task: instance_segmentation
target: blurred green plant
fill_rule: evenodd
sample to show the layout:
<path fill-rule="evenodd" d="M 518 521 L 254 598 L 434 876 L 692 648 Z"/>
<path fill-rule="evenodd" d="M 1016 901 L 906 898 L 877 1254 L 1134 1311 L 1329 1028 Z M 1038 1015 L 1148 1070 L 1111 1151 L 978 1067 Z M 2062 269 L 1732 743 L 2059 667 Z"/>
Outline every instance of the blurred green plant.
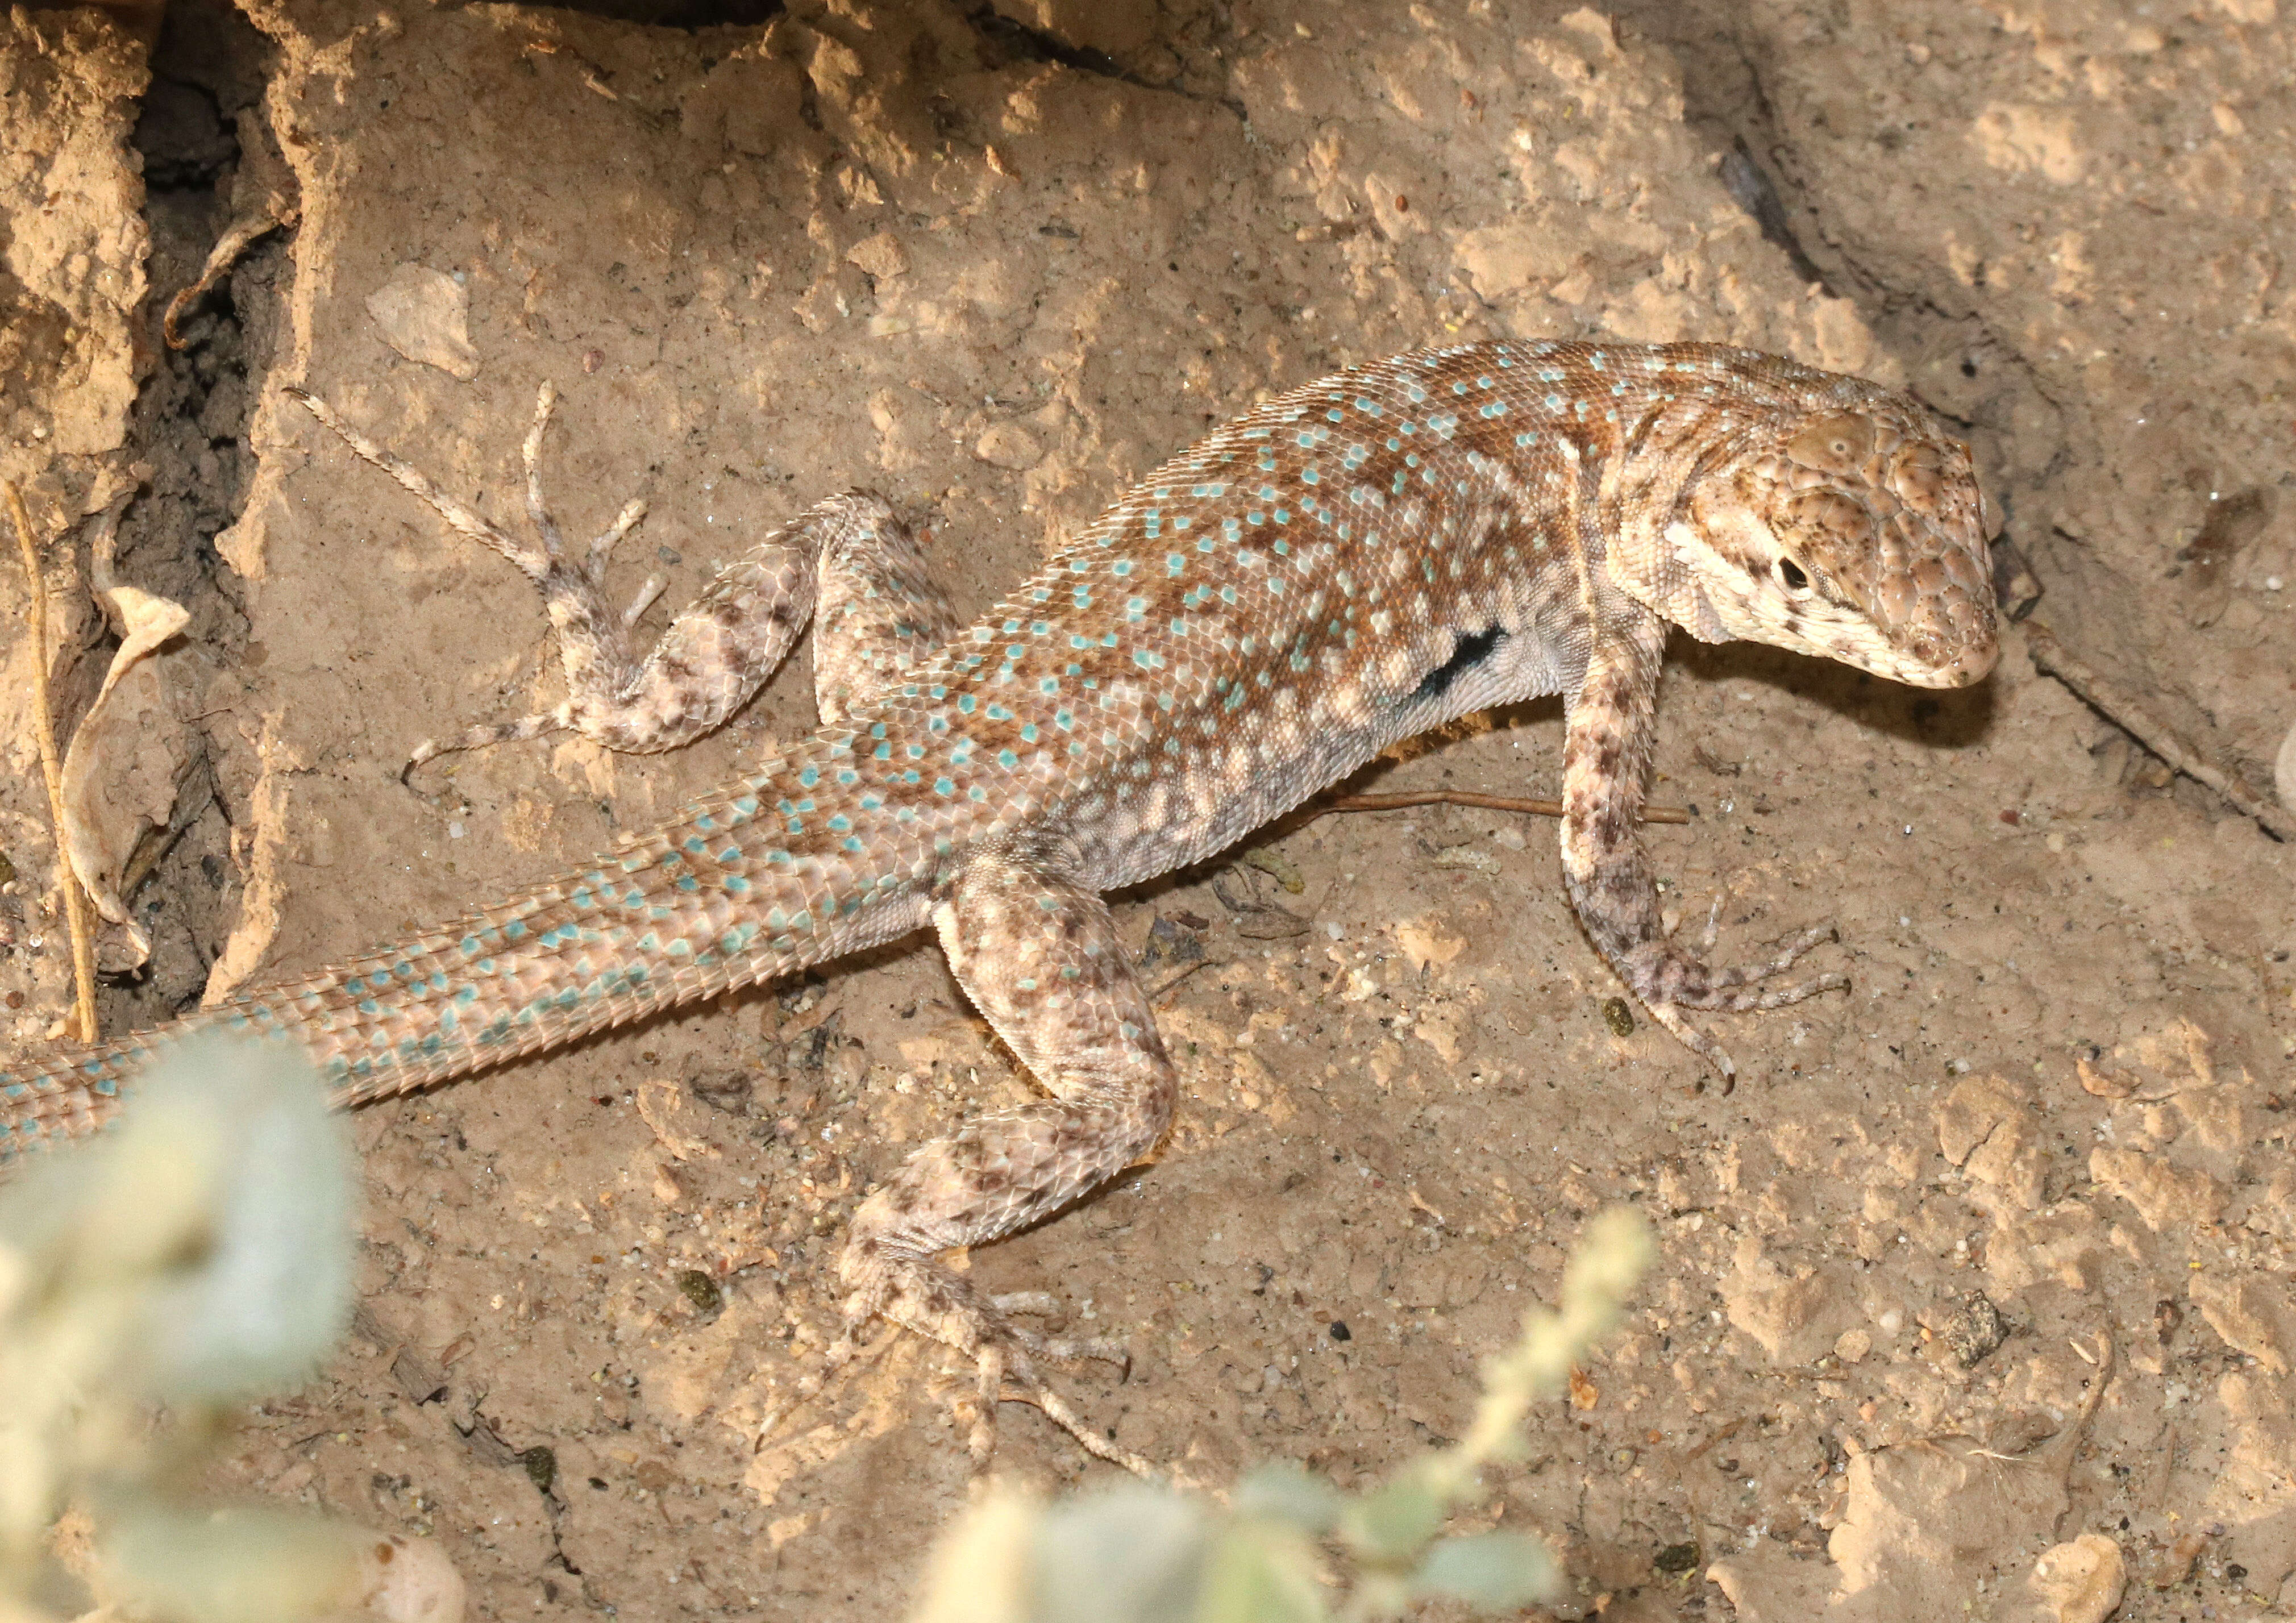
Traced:
<path fill-rule="evenodd" d="M 1450 1515 L 1477 1490 L 1484 1465 L 1521 1456 L 1522 1420 L 1534 1403 L 1564 1391 L 1571 1368 L 1611 1330 L 1654 1250 L 1646 1223 L 1630 1209 L 1613 1209 L 1594 1218 L 1566 1267 L 1558 1310 L 1529 1309 L 1520 1340 L 1486 1365 L 1482 1398 L 1464 1438 L 1406 1466 L 1387 1483 L 1354 1496 L 1294 1464 L 1267 1465 L 1244 1477 L 1224 1506 L 1203 1496 L 1129 1481 L 1049 1504 L 1012 1491 L 991 1491 L 941 1541 L 913 1623 L 1361 1623 L 1399 1615 L 1418 1601 L 1446 1595 L 1485 1612 L 1512 1611 L 1557 1596 L 1562 1574 L 1543 1540 L 1509 1529 L 1446 1535 Z"/>
<path fill-rule="evenodd" d="M 117 1130 L 88 1143 L 20 1164 L 0 1193 L 0 1623 L 41 1623 L 85 1612 L 99 1597 L 144 1618 L 195 1623 L 288 1623 L 374 1605 L 363 1615 L 459 1617 L 460 1583 L 445 1569 L 452 1598 L 385 1600 L 419 1567 L 435 1581 L 443 1560 L 401 1539 L 275 1506 L 221 1512 L 194 1502 L 185 1490 L 226 1433 L 231 1406 L 308 1379 L 342 1329 L 351 1307 L 353 1158 L 347 1131 L 307 1062 L 286 1046 L 203 1036 L 163 1053 Z M 51 1532 L 69 1505 L 84 1510 L 94 1530 L 86 1582 L 52 1556 Z"/>

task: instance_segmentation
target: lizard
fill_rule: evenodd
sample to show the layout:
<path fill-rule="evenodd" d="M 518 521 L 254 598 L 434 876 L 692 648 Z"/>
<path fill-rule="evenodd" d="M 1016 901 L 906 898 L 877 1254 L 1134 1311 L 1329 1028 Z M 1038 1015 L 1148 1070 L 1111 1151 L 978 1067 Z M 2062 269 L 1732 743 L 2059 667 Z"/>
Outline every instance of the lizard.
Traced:
<path fill-rule="evenodd" d="M 1210 856 L 1410 736 L 1479 709 L 1550 693 L 1563 696 L 1562 868 L 1589 941 L 1649 1012 L 1727 1078 L 1733 1062 L 1688 1012 L 1773 1010 L 1848 983 L 1841 973 L 1778 981 L 1830 929 L 1806 929 L 1750 965 L 1712 968 L 1668 930 L 1638 830 L 1669 627 L 1706 642 L 1747 638 L 1932 689 L 1979 681 L 1997 656 L 1984 508 L 1968 447 L 1912 396 L 1736 347 L 1575 341 L 1456 343 L 1353 368 L 1268 400 L 1152 472 L 969 626 L 887 502 L 857 490 L 817 503 L 726 569 L 642 660 L 629 635 L 654 586 L 618 615 L 604 600 L 605 561 L 643 512 L 630 505 L 580 560 L 570 556 L 544 500 L 537 458 L 554 398 L 545 385 L 523 452 L 534 545 L 463 507 L 311 393 L 296 395 L 357 453 L 536 580 L 559 637 L 570 696 L 552 711 L 463 734 L 455 748 L 575 727 L 621 750 L 664 750 L 715 726 L 757 690 L 812 618 L 818 731 L 748 761 L 740 775 L 587 863 L 402 942 L 311 973 L 242 988 L 168 1028 L 13 1061 L 0 1075 L 0 1160 L 91 1130 L 118 1111 L 136 1068 L 180 1035 L 220 1028 L 299 1044 L 346 1108 L 420 1088 L 931 928 L 962 988 L 1045 1092 L 1037 1102 L 975 1117 L 915 1151 L 854 1210 L 837 1268 L 845 1293 L 834 1368 L 877 1319 L 940 1340 L 973 1362 L 979 1396 L 968 1446 L 985 1463 L 1004 1397 L 1035 1403 L 1096 1455 L 1144 1468 L 1073 1414 L 1037 1362 L 1114 1352 L 1029 1329 L 942 1259 L 1049 1217 L 1152 1153 L 1174 1117 L 1177 1074 L 1103 895 Z"/>

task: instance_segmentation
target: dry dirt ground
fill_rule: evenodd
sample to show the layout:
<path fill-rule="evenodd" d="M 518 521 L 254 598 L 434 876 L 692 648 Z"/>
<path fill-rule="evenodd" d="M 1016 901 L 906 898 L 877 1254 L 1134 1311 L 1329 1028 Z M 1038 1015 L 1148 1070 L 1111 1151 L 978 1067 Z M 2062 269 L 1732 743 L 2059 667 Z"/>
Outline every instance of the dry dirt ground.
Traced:
<path fill-rule="evenodd" d="M 529 586 L 341 450 L 280 389 L 302 383 L 506 521 L 537 384 L 562 390 L 545 468 L 572 530 L 650 500 L 617 582 L 665 572 L 672 607 L 767 527 L 840 488 L 874 486 L 918 519 L 972 607 L 1165 455 L 1267 393 L 1420 342 L 1487 336 L 1727 339 L 1908 386 L 1966 429 L 2040 621 L 2209 758 L 2265 785 L 2296 714 L 2296 64 L 2274 0 L 1625 0 L 1611 10 L 1529 0 L 917 3 L 527 7 L 185 0 L 166 12 L 15 10 L 0 21 L 0 458 L 47 537 L 57 626 L 37 657 L 7 574 L 5 1041 L 47 1041 L 69 995 L 53 864 L 22 697 L 45 656 L 68 722 L 102 676 L 112 635 L 87 597 L 88 514 L 132 485 L 116 570 L 191 611 L 106 782 L 178 832 L 131 899 L 156 956 L 107 999 L 109 1029 L 151 1021 L 250 976 L 316 965 L 584 857 L 808 722 L 800 666 L 719 735 L 665 759 L 543 739 L 395 775 L 416 742 L 554 698 L 557 667 Z M 1564 1618 L 2054 1619 L 2027 1580 L 2043 1547 L 2094 1532 L 2127 1566 L 2127 1619 L 2296 1616 L 2295 865 L 2284 845 L 2034 668 L 2027 623 L 1980 689 L 1925 695 L 1753 647 L 1682 648 L 1666 692 L 1656 797 L 1698 811 L 1649 839 L 1685 913 L 1721 898 L 1724 951 L 1831 918 L 1853 992 L 1725 1025 L 1744 1079 L 1726 1097 L 1665 1034 L 1605 1020 L 1617 988 L 1573 924 L 1547 824 L 1456 809 L 1292 822 L 1259 843 L 1283 874 L 1221 863 L 1119 900 L 1123 928 L 1182 979 L 1160 1004 L 1187 1094 L 1161 1158 L 1072 1214 L 971 1259 L 998 1289 L 1047 1288 L 1135 1354 L 1128 1381 L 1088 1367 L 1067 1389 L 1126 1445 L 1213 1479 L 1280 1455 L 1364 1483 L 1458 1429 L 1477 1373 L 1600 1206 L 1638 1204 L 1662 1245 L 1633 1318 L 1477 1512 L 1554 1538 L 1576 1583 Z M 441 1537 L 487 1618 L 897 1616 L 968 1481 L 951 1357 L 902 1339 L 825 1403 L 789 1406 L 836 1322 L 830 1266 L 846 1213 L 909 1144 L 1029 1091 L 922 943 L 356 1117 L 366 1173 L 361 1324 L 319 1380 L 252 1412 L 215 1485 Z M 1460 729 L 1374 774 L 1378 788 L 1550 789 L 1561 724 L 1548 704 Z M 1102 1475 L 1030 1409 L 1004 1409 L 1001 1468 L 1052 1488 Z M 163 348 L 158 313 L 233 223 L 275 218 L 260 237 Z"/>

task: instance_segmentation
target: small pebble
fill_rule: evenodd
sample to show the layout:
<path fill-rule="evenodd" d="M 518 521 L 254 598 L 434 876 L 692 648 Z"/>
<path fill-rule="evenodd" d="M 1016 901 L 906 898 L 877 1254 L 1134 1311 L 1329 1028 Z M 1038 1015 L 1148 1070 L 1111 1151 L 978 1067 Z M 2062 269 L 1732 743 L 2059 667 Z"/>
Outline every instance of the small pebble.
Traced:
<path fill-rule="evenodd" d="M 1699 1562 L 1699 1549 L 1695 1544 L 1685 1543 L 1666 1546 L 1658 1552 L 1652 1563 L 1655 1570 L 1669 1577 L 1675 1577 L 1692 1570 Z"/>

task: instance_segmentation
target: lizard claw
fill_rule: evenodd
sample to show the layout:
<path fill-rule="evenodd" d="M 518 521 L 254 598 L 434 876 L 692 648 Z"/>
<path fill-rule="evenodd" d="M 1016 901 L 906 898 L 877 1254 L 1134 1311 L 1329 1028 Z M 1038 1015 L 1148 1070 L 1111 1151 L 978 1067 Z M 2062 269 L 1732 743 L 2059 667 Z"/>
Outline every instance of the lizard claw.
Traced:
<path fill-rule="evenodd" d="M 1119 1381 L 1128 1380 L 1131 1369 L 1130 1348 L 1112 1337 L 1049 1337 L 1017 1324 L 1007 1324 L 1004 1331 L 1033 1355 L 1072 1365 L 1090 1359 L 1117 1365 Z M 990 1304 L 999 1315 L 1048 1316 L 1061 1312 L 1062 1303 L 1048 1291 L 1022 1291 L 991 1296 Z"/>
<path fill-rule="evenodd" d="M 1049 1293 L 1032 1291 L 988 1298 L 977 1297 L 962 1279 L 929 1258 L 886 1258 L 882 1252 L 868 1260 L 847 1259 L 848 1279 L 857 1286 L 843 1306 L 848 1327 L 826 1358 L 831 1375 L 850 1360 L 862 1327 L 873 1317 L 942 1342 L 972 1359 L 976 1378 L 967 1444 L 976 1472 L 985 1470 L 995 1454 L 997 1404 L 1015 1400 L 1036 1407 L 1093 1455 L 1152 1481 L 1165 1475 L 1150 1461 L 1095 1429 L 1037 1373 L 1036 1358 L 1071 1363 L 1089 1358 L 1115 1364 L 1125 1379 L 1130 1373 L 1129 1350 L 1110 1339 L 1050 1337 L 1013 1323 L 1008 1314 L 1053 1312 L 1060 1305 Z"/>
<path fill-rule="evenodd" d="M 1817 945 L 1839 939 L 1838 929 L 1829 923 L 1803 930 L 1779 942 L 1767 960 L 1715 969 L 1674 948 L 1669 939 L 1658 942 L 1626 964 L 1628 982 L 1650 1015 L 1723 1077 L 1725 1095 L 1734 1089 L 1736 1066 L 1722 1045 L 1685 1020 L 1683 1011 L 1693 1009 L 1733 1012 L 1766 1012 L 1792 1004 L 1828 991 L 1849 988 L 1848 974 L 1832 971 L 1794 984 L 1761 989 L 1764 983 L 1784 973 Z M 1704 934 L 1710 949 L 1719 904 L 1718 898 Z"/>

